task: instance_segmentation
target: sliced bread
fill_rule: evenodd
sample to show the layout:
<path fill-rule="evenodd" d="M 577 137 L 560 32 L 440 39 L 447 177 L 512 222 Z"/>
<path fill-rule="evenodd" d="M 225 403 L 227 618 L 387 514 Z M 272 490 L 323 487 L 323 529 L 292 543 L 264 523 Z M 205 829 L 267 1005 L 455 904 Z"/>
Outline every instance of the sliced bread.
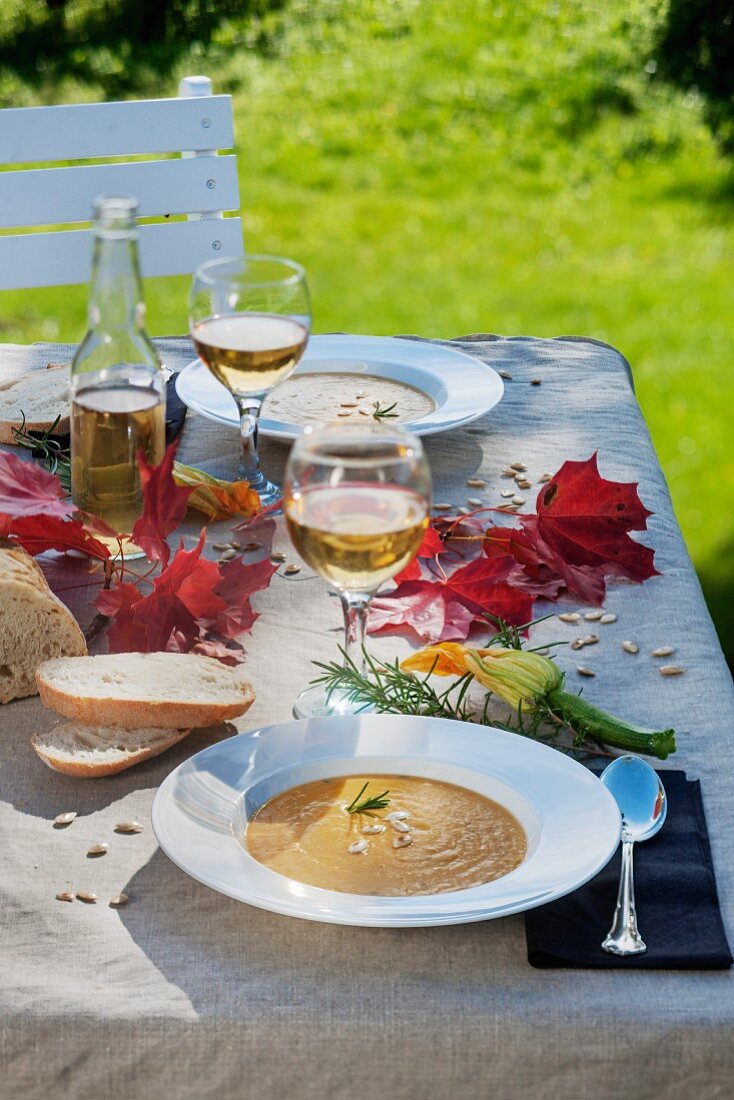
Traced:
<path fill-rule="evenodd" d="M 44 662 L 37 670 L 36 676 L 42 703 L 64 716 L 94 726 L 175 728 L 212 726 L 244 714 L 255 698 L 252 688 L 240 669 L 225 666 L 212 658 L 191 654 L 163 653 L 125 653 L 83 657 L 61 658 Z"/>
<path fill-rule="evenodd" d="M 15 444 L 14 430 L 20 429 L 25 416 L 25 430 L 46 431 L 52 426 L 57 416 L 61 417 L 55 432 L 59 434 L 69 433 L 70 393 L 70 368 L 69 364 L 55 365 L 49 364 L 47 369 L 27 372 L 9 381 L 0 381 L 0 444 Z"/>
<path fill-rule="evenodd" d="M 191 729 L 151 728 L 124 729 L 119 727 L 88 726 L 77 722 L 69 722 L 57 726 L 48 733 L 33 735 L 31 742 L 38 756 L 52 769 L 78 778 L 95 778 L 113 775 L 147 759 L 160 754 L 189 734 Z"/>
<path fill-rule="evenodd" d="M 33 559 L 19 546 L 7 542 L 0 545 L 0 703 L 36 694 L 38 690 L 35 675 L 37 667 L 49 658 L 77 657 L 88 652 L 84 635 L 70 611 L 51 591 L 41 570 Z"/>

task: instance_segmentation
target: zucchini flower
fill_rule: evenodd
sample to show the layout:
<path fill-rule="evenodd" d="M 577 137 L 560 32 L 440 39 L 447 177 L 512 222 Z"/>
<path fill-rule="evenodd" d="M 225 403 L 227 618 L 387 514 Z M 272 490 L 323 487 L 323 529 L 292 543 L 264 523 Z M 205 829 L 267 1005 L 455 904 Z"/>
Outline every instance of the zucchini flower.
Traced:
<path fill-rule="evenodd" d="M 424 648 L 401 663 L 401 668 L 407 671 L 419 671 L 442 676 L 471 674 L 484 687 L 517 711 L 541 710 L 568 726 L 580 740 L 587 737 L 599 743 L 664 759 L 676 749 L 674 729 L 655 731 L 642 728 L 610 715 L 576 695 L 563 690 L 564 675 L 552 659 L 528 651 L 495 647 L 475 649 L 455 643 L 447 642 Z"/>
<path fill-rule="evenodd" d="M 178 486 L 193 486 L 194 490 L 188 499 L 188 506 L 204 513 L 211 522 L 239 515 L 250 517 L 258 511 L 260 506 L 260 499 L 256 491 L 252 490 L 246 481 L 231 482 L 218 478 L 199 469 L 176 461 L 173 465 L 173 479 Z"/>

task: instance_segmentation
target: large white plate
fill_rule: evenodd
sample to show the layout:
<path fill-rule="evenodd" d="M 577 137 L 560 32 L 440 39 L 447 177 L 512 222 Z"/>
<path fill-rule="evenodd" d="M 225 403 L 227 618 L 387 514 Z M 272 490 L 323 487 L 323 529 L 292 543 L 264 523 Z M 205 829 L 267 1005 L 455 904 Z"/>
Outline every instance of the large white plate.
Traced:
<path fill-rule="evenodd" d="M 494 370 L 476 358 L 448 348 L 419 341 L 369 336 L 320 335 L 310 337 L 305 355 L 293 375 L 318 372 L 370 374 L 409 384 L 427 393 L 437 403 L 435 411 L 404 425 L 417 434 L 430 434 L 466 424 L 482 416 L 500 401 L 504 391 L 503 381 Z M 176 388 L 181 398 L 190 408 L 215 421 L 236 427 L 239 421 L 235 403 L 229 392 L 213 376 L 198 358 L 177 375 Z M 303 426 L 262 417 L 259 423 L 260 434 L 291 441 L 303 433 Z"/>
<path fill-rule="evenodd" d="M 593 774 L 558 751 L 509 732 L 453 721 L 406 716 L 366 715 L 293 721 L 244 733 L 203 750 L 171 773 L 157 792 L 152 811 L 153 830 L 162 849 L 185 873 L 229 897 L 278 913 L 320 921 L 352 925 L 408 927 L 462 923 L 499 917 L 539 906 L 572 891 L 590 879 L 611 859 L 620 839 L 620 817 L 615 800 Z M 528 855 L 519 867 L 501 879 L 465 890 L 427 896 L 378 898 L 331 891 L 300 884 L 265 867 L 248 855 L 243 838 L 246 821 L 263 802 L 291 786 L 320 778 L 362 773 L 379 774 L 401 773 L 446 780 L 481 793 L 502 803 L 520 820 L 528 836 Z"/>

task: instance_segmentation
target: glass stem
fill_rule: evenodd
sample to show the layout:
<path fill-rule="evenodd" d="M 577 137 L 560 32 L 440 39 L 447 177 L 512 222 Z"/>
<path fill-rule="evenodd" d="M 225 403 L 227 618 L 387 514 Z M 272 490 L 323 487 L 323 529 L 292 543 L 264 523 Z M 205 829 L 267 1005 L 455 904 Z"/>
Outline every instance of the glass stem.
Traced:
<path fill-rule="evenodd" d="M 242 445 L 241 458 L 238 473 L 238 479 L 248 481 L 250 486 L 256 490 L 263 479 L 258 456 L 258 416 L 261 402 L 252 398 L 236 398 L 240 419 L 241 441 Z"/>
<path fill-rule="evenodd" d="M 344 617 L 345 634 L 344 639 L 344 647 L 347 659 L 351 661 L 362 674 L 366 667 L 364 647 L 367 618 L 371 598 L 371 594 L 342 592 L 340 596 Z"/>

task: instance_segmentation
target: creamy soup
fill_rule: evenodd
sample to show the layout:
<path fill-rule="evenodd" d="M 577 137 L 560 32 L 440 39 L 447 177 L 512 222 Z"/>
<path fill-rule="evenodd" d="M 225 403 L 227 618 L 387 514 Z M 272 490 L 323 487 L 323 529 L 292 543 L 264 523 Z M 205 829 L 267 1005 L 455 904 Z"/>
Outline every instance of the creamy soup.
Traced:
<path fill-rule="evenodd" d="M 251 855 L 269 868 L 299 882 L 327 889 L 372 896 L 400 896 L 437 894 L 476 886 L 506 875 L 523 861 L 528 842 L 521 824 L 506 808 L 474 791 L 445 782 L 410 776 L 389 775 L 330 778 L 296 786 L 270 799 L 252 816 L 245 829 L 245 843 Z M 368 813 L 349 813 L 347 808 L 367 781 L 363 799 L 387 791 L 388 805 Z"/>
<path fill-rule="evenodd" d="M 381 411 L 389 409 L 388 423 L 396 423 L 414 421 L 434 411 L 437 405 L 428 394 L 410 385 L 376 376 L 348 373 L 317 372 L 293 376 L 276 387 L 264 402 L 262 413 L 264 417 L 289 423 L 304 424 L 344 419 L 360 421 L 373 416 L 377 403 Z"/>

